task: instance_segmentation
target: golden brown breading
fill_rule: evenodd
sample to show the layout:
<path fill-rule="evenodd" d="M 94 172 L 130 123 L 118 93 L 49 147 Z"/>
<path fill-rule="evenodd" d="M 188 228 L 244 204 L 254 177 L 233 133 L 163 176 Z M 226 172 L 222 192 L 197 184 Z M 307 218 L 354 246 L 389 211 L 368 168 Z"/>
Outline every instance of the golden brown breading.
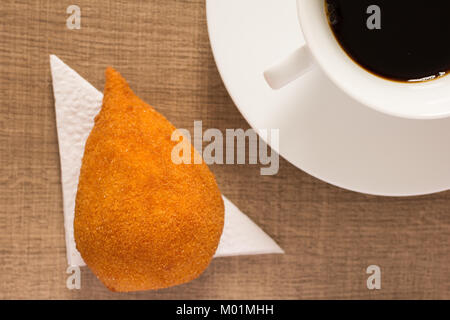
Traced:
<path fill-rule="evenodd" d="M 96 275 L 110 290 L 123 292 L 164 288 L 184 283 L 195 279 L 207 268 L 218 246 L 224 223 L 224 205 L 215 178 L 205 164 L 174 164 L 171 159 L 171 152 L 176 142 L 170 140 L 175 128 L 170 122 L 134 94 L 120 74 L 109 67 L 106 71 L 106 82 L 102 109 L 95 120 L 95 125 L 87 141 L 81 169 L 75 211 L 74 234 L 77 247 L 86 263 Z"/>

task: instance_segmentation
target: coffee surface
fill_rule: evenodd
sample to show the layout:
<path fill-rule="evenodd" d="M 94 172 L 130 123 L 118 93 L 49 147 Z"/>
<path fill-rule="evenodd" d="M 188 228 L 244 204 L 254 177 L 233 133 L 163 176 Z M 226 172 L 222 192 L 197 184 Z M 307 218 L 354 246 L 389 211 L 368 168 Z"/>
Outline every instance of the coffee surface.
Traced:
<path fill-rule="evenodd" d="M 331 27 L 337 40 L 350 57 L 364 68 L 373 73 L 388 79 L 400 81 L 420 81 L 433 79 L 445 75 L 450 69 L 450 46 L 449 42 L 450 28 L 450 0 L 325 0 L 328 18 Z"/>

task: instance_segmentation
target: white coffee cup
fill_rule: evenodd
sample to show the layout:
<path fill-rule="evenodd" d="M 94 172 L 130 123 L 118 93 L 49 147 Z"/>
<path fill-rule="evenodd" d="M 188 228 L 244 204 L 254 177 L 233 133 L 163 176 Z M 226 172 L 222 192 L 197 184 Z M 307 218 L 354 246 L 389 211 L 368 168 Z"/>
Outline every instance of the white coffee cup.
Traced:
<path fill-rule="evenodd" d="M 326 76 L 334 82 L 337 86 L 354 99 L 367 106 L 384 113 L 395 116 L 412 119 L 433 119 L 450 117 L 450 74 L 437 79 L 423 82 L 397 82 L 382 78 L 372 74 L 364 69 L 351 59 L 342 49 L 334 36 L 327 19 L 324 0 L 297 0 L 298 15 L 306 43 L 303 47 L 299 48 L 284 60 L 276 64 L 264 72 L 264 76 L 268 84 L 274 89 L 279 89 L 293 81 L 309 70 L 316 63 L 324 72 Z"/>

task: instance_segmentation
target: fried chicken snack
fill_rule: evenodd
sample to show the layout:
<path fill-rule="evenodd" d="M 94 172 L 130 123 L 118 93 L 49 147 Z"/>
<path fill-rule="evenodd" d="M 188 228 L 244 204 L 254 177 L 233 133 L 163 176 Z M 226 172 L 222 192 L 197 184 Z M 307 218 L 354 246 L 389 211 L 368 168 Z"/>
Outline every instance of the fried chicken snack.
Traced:
<path fill-rule="evenodd" d="M 165 288 L 188 282 L 198 277 L 208 266 L 218 246 L 224 223 L 224 204 L 214 176 L 205 164 L 174 164 L 171 159 L 172 148 L 179 142 L 170 141 L 175 128 L 169 121 L 135 95 L 120 74 L 112 68 L 108 68 L 102 108 L 95 120 L 95 124 L 86 143 L 77 192 L 74 225 L 74 235 L 77 248 L 86 263 L 94 273 L 110 290 L 122 292 Z M 191 154 L 196 152 L 191 145 Z"/>

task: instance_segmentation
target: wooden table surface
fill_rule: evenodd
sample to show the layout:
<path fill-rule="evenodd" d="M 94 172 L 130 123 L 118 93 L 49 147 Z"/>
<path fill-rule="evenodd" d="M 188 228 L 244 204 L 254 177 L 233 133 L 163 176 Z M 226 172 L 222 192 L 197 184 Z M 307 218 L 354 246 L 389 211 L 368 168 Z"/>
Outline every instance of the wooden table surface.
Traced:
<path fill-rule="evenodd" d="M 160 299 L 306 299 L 329 298 L 399 299 L 450 298 L 450 192 L 414 198 L 387 198 L 364 195 L 340 189 L 313 178 L 281 158 L 279 175 L 260 177 L 258 165 L 212 166 L 222 191 L 227 196 L 255 221 L 285 249 L 286 255 L 222 258 L 216 259 L 200 278 L 188 284 L 160 291 L 123 294 L 109 292 L 87 268 L 82 268 L 82 290 L 66 290 L 66 266 L 60 170 L 53 95 L 49 65 L 49 54 L 56 54 L 101 91 L 104 83 L 104 69 L 109 65 L 116 67 L 128 80 L 136 93 L 159 110 L 178 127 L 192 129 L 194 120 L 203 120 L 203 128 L 249 128 L 226 91 L 214 62 L 207 33 L 204 0 L 102 1 L 77 0 L 82 15 L 81 30 L 68 30 L 66 26 L 66 9 L 72 1 L 53 1 L 3 0 L 0 11 L 0 298 L 77 299 L 119 298 Z M 382 290 L 367 290 L 365 269 L 373 263 L 382 268 Z"/>

